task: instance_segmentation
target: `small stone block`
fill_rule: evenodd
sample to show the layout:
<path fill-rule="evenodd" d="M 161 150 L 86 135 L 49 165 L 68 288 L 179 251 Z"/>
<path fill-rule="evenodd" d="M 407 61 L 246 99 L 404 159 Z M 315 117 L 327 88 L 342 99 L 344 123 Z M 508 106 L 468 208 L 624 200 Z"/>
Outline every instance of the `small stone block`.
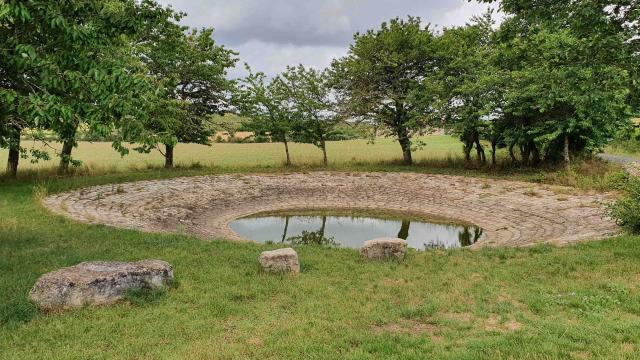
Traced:
<path fill-rule="evenodd" d="M 293 248 L 283 248 L 275 250 L 262 252 L 259 258 L 260 265 L 265 272 L 270 273 L 288 273 L 288 272 L 296 274 L 300 272 L 300 267 L 297 253 Z"/>
<path fill-rule="evenodd" d="M 366 241 L 361 249 L 361 255 L 367 258 L 375 260 L 379 260 L 396 259 L 400 260 L 404 258 L 406 253 L 407 243 L 405 240 L 397 238 L 380 238 Z"/>

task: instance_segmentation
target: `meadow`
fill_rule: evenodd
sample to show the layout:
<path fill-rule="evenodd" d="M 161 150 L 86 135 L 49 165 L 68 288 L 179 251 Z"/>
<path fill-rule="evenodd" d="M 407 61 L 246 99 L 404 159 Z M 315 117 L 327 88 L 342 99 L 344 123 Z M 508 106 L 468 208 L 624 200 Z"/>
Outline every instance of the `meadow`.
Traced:
<path fill-rule="evenodd" d="M 280 143 L 215 143 L 210 146 L 194 144 L 178 144 L 175 150 L 175 165 L 184 167 L 198 164 L 205 167 L 281 167 L 285 161 L 284 146 Z M 83 165 L 75 171 L 86 172 L 108 172 L 137 170 L 162 166 L 164 157 L 156 150 L 146 154 L 131 150 L 130 154 L 123 157 L 113 149 L 110 142 L 81 142 L 72 155 L 76 159 L 82 161 Z M 356 140 L 328 142 L 327 148 L 330 165 L 341 165 L 349 163 L 389 162 L 397 160 L 401 153 L 398 143 L 391 139 L 379 138 L 373 143 L 362 139 Z M 415 158 L 418 162 L 437 159 L 460 158 L 462 151 L 462 144 L 455 138 L 445 135 L 433 135 L 420 138 L 427 145 L 415 152 Z M 291 143 L 290 148 L 293 165 L 312 166 L 322 164 L 322 151 L 310 144 Z M 28 160 L 23 160 L 19 169 L 34 172 L 48 172 L 57 165 L 57 159 L 53 155 L 53 160 L 32 163 Z M 27 148 L 48 149 L 51 155 L 62 147 L 59 143 L 53 143 L 43 146 L 37 142 L 25 140 L 22 145 Z M 0 158 L 6 158 L 7 153 L 6 149 L 0 149 Z"/>
<path fill-rule="evenodd" d="M 133 155 L 122 159 L 104 143 L 94 144 L 82 143 L 76 154 L 86 164 L 73 176 L 51 177 L 44 163 L 19 180 L 6 180 L 0 184 L 0 359 L 78 359 L 97 358 L 170 359 L 306 358 L 313 359 L 472 359 L 637 358 L 640 351 L 640 279 L 637 262 L 640 257 L 640 237 L 630 235 L 567 247 L 540 246 L 518 249 L 511 248 L 417 252 L 411 250 L 404 262 L 377 263 L 363 260 L 356 250 L 297 246 L 303 272 L 298 277 L 262 275 L 256 260 L 260 252 L 277 246 L 216 240 L 206 241 L 185 235 L 153 234 L 74 222 L 47 212 L 38 201 L 47 194 L 98 184 L 215 173 L 310 171 L 320 169 L 321 152 L 307 145 L 294 145 L 292 155 L 297 167 L 283 168 L 281 144 L 215 144 L 211 147 L 180 145 L 177 150 L 180 168 L 164 171 L 159 155 Z M 82 309 L 63 313 L 42 314 L 26 299 L 29 290 L 40 274 L 87 260 L 137 260 L 145 258 L 163 259 L 174 265 L 176 285 L 167 292 L 135 293 L 114 306 Z M 426 149 L 417 152 L 418 164 L 413 167 L 397 165 L 398 144 L 386 140 L 368 146 L 364 140 L 329 144 L 330 171 L 414 171 L 515 179 L 549 183 L 575 182 L 568 185 L 593 191 L 606 189 L 621 169 L 601 162 L 580 163 L 571 174 L 553 170 L 506 168 L 491 170 L 460 167 L 459 144 L 448 136 L 428 136 Z"/>

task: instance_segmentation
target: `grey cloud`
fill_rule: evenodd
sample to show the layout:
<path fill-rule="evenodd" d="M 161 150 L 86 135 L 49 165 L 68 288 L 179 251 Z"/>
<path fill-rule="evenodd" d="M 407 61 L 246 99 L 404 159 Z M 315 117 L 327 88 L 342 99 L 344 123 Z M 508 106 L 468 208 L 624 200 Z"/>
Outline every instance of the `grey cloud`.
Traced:
<path fill-rule="evenodd" d="M 159 0 L 166 5 L 171 4 L 175 10 L 187 11 L 188 15 L 184 20 L 185 24 L 196 27 L 214 27 L 216 40 L 233 49 L 240 51 L 242 60 L 248 62 L 257 69 L 270 73 L 278 72 L 288 64 L 303 63 L 312 66 L 328 66 L 331 56 L 345 53 L 354 33 L 377 27 L 384 21 L 395 17 L 418 16 L 425 22 L 447 26 L 463 24 L 472 15 L 482 12 L 486 5 L 481 5 L 462 0 L 439 1 L 435 0 L 234 0 Z"/>

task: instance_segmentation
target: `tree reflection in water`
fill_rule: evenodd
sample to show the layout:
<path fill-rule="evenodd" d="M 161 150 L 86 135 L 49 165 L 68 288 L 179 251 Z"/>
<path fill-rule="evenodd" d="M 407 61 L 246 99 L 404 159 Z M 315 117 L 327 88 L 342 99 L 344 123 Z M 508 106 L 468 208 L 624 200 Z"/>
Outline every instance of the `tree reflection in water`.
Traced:
<path fill-rule="evenodd" d="M 284 243 L 288 243 L 292 245 L 315 245 L 324 246 L 339 247 L 339 244 L 336 242 L 334 237 L 325 237 L 325 232 L 327 216 L 322 216 L 322 221 L 320 229 L 316 231 L 302 231 L 301 235 L 297 236 L 290 237 L 286 237 L 290 217 L 286 215 L 285 220 L 285 225 L 283 233 L 282 242 Z"/>
<path fill-rule="evenodd" d="M 408 246 L 419 250 L 434 249 L 445 249 L 463 247 L 472 245 L 479 241 L 483 234 L 483 230 L 473 225 L 449 223 L 432 223 L 425 221 L 396 218 L 397 219 L 372 218 L 361 216 L 305 215 L 284 214 L 260 217 L 239 219 L 230 226 L 242 236 L 266 243 L 271 243 L 275 241 L 292 245 L 314 245 L 318 246 L 359 248 L 367 240 L 377 237 L 395 237 L 407 240 Z"/>
<path fill-rule="evenodd" d="M 483 231 L 481 228 L 475 227 L 471 228 L 465 226 L 464 229 L 458 236 L 461 246 L 469 246 L 475 243 L 479 240 L 482 235 Z M 469 230 L 473 229 L 473 233 Z"/>
<path fill-rule="evenodd" d="M 479 240 L 483 233 L 483 229 L 476 227 L 464 226 L 462 232 L 458 233 L 458 238 L 461 246 L 464 247 L 472 245 Z M 425 250 L 428 249 L 446 249 L 446 246 L 444 244 L 432 243 L 425 243 L 424 246 Z"/>

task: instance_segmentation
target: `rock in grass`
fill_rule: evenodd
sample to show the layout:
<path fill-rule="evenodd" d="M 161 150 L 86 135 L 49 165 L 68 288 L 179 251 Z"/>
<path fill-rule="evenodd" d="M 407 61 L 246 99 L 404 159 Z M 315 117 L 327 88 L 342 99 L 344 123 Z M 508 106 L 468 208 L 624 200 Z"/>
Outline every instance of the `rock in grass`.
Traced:
<path fill-rule="evenodd" d="M 400 260 L 404 258 L 406 253 L 407 243 L 405 240 L 397 238 L 380 238 L 366 241 L 361 249 L 361 255 L 367 258 L 375 260 L 379 260 L 396 259 Z"/>
<path fill-rule="evenodd" d="M 30 291 L 29 297 L 41 310 L 46 311 L 75 308 L 87 305 L 99 305 L 112 303 L 123 298 L 128 291 L 142 288 L 160 289 L 170 284 L 173 278 L 173 269 L 169 263 L 158 260 L 144 260 L 137 262 L 106 262 L 102 261 L 86 262 L 45 274 L 39 279 Z"/>
<path fill-rule="evenodd" d="M 263 270 L 268 273 L 292 273 L 296 274 L 300 272 L 300 268 L 298 255 L 294 249 L 290 248 L 283 248 L 275 250 L 262 252 L 259 258 L 259 261 Z"/>

